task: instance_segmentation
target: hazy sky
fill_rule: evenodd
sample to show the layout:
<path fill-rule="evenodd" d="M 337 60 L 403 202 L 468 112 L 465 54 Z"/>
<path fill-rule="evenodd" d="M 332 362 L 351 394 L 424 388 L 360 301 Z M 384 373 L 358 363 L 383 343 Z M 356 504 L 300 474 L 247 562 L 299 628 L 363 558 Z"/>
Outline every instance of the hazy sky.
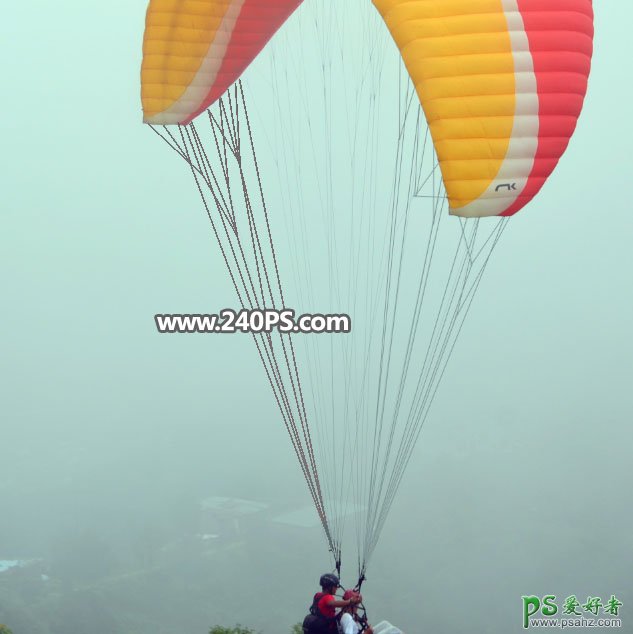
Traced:
<path fill-rule="evenodd" d="M 0 557 L 38 556 L 51 532 L 70 530 L 76 517 L 90 518 L 96 528 L 106 516 L 134 517 L 169 501 L 215 494 L 307 504 L 307 493 L 248 337 L 167 337 L 156 333 L 152 316 L 158 312 L 207 312 L 234 304 L 233 293 L 187 173 L 141 122 L 139 73 L 145 1 L 47 2 L 7 2 L 0 25 L 3 82 L 0 261 L 2 288 L 0 343 L 0 524 Z M 627 194 L 631 173 L 633 87 L 628 79 L 633 9 L 627 2 L 596 2 L 595 58 L 585 108 L 564 160 L 528 210 L 514 218 L 489 268 L 378 549 L 367 590 L 375 614 L 401 623 L 406 632 L 453 632 L 472 624 L 472 631 L 504 634 L 520 630 L 521 594 L 618 595 L 625 603 L 625 626 L 633 629 L 631 471 L 633 400 L 633 292 L 631 288 L 633 219 Z M 298 550 L 294 597 L 299 603 L 297 621 L 321 570 L 300 568 L 305 549 L 324 547 L 311 536 Z M 264 577 L 251 580 L 276 596 Z"/>

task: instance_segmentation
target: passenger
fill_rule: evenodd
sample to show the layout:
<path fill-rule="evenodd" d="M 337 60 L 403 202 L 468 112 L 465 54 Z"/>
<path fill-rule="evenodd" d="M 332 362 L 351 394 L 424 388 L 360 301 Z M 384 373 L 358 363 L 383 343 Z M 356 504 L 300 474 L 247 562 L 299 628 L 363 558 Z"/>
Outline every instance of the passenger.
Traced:
<path fill-rule="evenodd" d="M 366 619 L 358 614 L 358 606 L 362 601 L 362 596 L 358 591 L 352 590 L 348 590 L 343 594 L 343 599 L 356 600 L 347 607 L 342 608 L 339 623 L 339 630 L 340 634 L 358 634 L 362 632 L 365 634 L 373 634 L 373 629 L 366 621 Z"/>

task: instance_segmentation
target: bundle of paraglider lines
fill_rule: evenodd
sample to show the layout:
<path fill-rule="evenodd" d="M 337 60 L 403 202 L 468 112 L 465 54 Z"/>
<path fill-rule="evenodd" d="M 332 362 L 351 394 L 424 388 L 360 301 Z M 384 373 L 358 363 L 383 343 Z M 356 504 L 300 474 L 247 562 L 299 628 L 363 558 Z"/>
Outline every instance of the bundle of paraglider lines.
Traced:
<path fill-rule="evenodd" d="M 254 0 L 151 0 L 147 11 L 142 70 L 143 119 L 189 166 L 242 309 L 282 309 L 292 300 L 307 305 L 321 300 L 334 310 L 348 307 L 355 325 L 353 335 L 311 336 L 272 332 L 251 334 L 340 574 L 345 518 L 356 517 L 358 578 L 361 582 L 486 266 L 510 218 L 537 196 L 568 146 L 583 105 L 592 57 L 593 15 L 591 0 L 372 0 Z M 441 243 L 445 233 L 454 236 L 454 243 Z M 262 159 L 263 140 L 272 148 Z"/>

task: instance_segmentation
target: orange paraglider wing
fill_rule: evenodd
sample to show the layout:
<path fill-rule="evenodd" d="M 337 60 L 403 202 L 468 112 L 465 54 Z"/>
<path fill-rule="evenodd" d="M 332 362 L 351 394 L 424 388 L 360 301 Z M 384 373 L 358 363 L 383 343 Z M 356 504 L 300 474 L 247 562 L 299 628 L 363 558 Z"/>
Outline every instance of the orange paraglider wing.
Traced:
<path fill-rule="evenodd" d="M 453 215 L 473 217 L 514 214 L 530 201 L 542 187 L 565 150 L 576 126 L 586 92 L 592 54 L 593 18 L 592 0 L 373 0 L 391 32 L 420 98 L 434 142 Z"/>
<path fill-rule="evenodd" d="M 147 11 L 141 76 L 144 122 L 154 124 L 187 124 L 219 98 L 240 76 L 282 24 L 300 4 L 302 0 L 151 0 Z"/>

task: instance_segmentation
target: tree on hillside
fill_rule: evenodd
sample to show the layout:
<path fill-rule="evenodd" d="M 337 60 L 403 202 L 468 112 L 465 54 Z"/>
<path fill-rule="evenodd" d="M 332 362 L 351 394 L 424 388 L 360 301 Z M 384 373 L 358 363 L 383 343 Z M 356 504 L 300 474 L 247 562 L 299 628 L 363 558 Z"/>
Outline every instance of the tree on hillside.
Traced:
<path fill-rule="evenodd" d="M 0 634 L 13 634 L 11 630 L 6 625 L 0 624 Z"/>

